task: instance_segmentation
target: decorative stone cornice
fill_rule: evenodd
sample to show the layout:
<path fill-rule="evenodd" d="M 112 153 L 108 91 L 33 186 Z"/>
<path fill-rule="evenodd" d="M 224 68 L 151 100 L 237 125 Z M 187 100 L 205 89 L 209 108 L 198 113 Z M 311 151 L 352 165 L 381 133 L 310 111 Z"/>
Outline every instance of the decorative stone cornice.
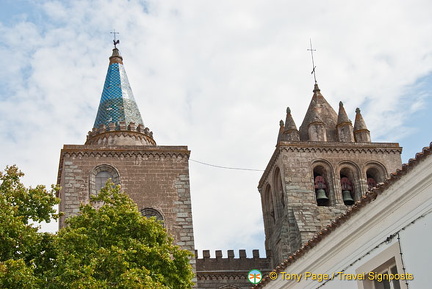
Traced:
<path fill-rule="evenodd" d="M 146 157 L 154 159 L 165 159 L 163 158 L 183 159 L 188 160 L 190 155 L 190 151 L 187 146 L 144 146 L 140 145 L 132 146 L 128 145 L 122 146 L 105 147 L 90 145 L 65 145 L 61 151 L 57 183 L 60 184 L 62 169 L 65 156 L 66 157 L 139 157 Z"/>
<path fill-rule="evenodd" d="M 113 156 L 113 157 L 138 156 L 166 157 L 175 158 L 179 157 L 188 159 L 190 155 L 190 151 L 187 148 L 187 146 L 128 146 L 104 147 L 96 148 L 90 145 L 65 145 L 61 152 L 61 156 L 67 155 L 71 156 L 90 157 Z"/>
<path fill-rule="evenodd" d="M 357 143 L 326 142 L 288 142 L 280 141 L 277 145 L 275 150 L 259 182 L 258 189 L 261 188 L 279 156 L 281 152 L 287 152 L 328 153 L 358 153 L 356 154 L 364 153 L 369 154 L 373 153 L 384 154 L 402 154 L 402 149 L 398 143 Z"/>

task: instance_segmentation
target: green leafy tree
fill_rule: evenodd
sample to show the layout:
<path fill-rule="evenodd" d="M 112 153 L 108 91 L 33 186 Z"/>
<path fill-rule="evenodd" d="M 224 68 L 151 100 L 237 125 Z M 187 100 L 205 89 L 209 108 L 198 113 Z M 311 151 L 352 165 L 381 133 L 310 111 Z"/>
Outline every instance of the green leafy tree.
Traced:
<path fill-rule="evenodd" d="M 173 240 L 159 222 L 153 218 L 149 219 L 142 216 L 134 202 L 117 186 L 112 183 L 108 183 L 97 196 L 91 197 L 91 204 L 82 205 L 78 215 L 68 218 L 66 227 L 60 230 L 55 242 L 57 263 L 50 286 L 54 288 L 155 288 L 191 288 L 193 274 L 190 264 L 191 253 L 172 244 Z"/>
<path fill-rule="evenodd" d="M 193 274 L 189 261 L 192 256 L 187 250 L 183 250 L 173 244 L 173 240 L 158 221 L 141 216 L 135 203 L 125 194 L 121 192 L 120 187 L 110 183 L 96 196 L 92 197 L 90 204 L 82 205 L 80 213 L 66 220 L 68 225 L 56 234 L 40 233 L 33 222 L 48 221 L 58 218 L 53 206 L 59 203 L 55 197 L 56 187 L 49 191 L 43 186 L 26 189 L 19 180 L 23 175 L 16 166 L 10 166 L 0 173 L 0 288 L 75 288 L 126 288 L 158 288 L 191 288 Z"/>
<path fill-rule="evenodd" d="M 58 200 L 55 196 L 56 187 L 49 191 L 43 186 L 38 186 L 34 188 L 25 188 L 20 179 L 24 174 L 15 166 L 6 167 L 5 172 L 0 172 L 0 284 L 0 288 L 40 288 L 43 282 L 45 272 L 51 268 L 53 264 L 51 256 L 53 235 L 46 233 L 38 233 L 38 227 L 33 224 L 33 222 L 49 221 L 58 217 L 53 206 L 58 204 Z"/>

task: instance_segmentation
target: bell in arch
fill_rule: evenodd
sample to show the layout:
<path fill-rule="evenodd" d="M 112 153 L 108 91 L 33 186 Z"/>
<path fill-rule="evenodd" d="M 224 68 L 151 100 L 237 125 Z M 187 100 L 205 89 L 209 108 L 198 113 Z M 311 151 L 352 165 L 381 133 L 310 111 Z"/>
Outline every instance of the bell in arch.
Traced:
<path fill-rule="evenodd" d="M 324 177 L 320 176 L 317 176 L 315 179 L 315 185 L 317 204 L 320 206 L 326 205 L 329 200 L 325 191 L 326 185 Z"/>
<path fill-rule="evenodd" d="M 378 185 L 377 184 L 377 183 L 374 178 L 370 177 L 368 177 L 367 180 L 368 190 L 370 190 Z"/>
<path fill-rule="evenodd" d="M 346 190 L 342 192 L 343 198 L 344 203 L 347 205 L 352 205 L 354 204 L 354 200 L 351 195 L 351 192 L 347 190 Z"/>
<path fill-rule="evenodd" d="M 352 197 L 352 184 L 348 178 L 346 177 L 342 177 L 341 180 L 341 184 L 343 201 L 345 205 L 353 205 L 355 201 L 354 200 Z"/>
<path fill-rule="evenodd" d="M 316 195 L 318 202 L 321 201 L 325 201 L 329 200 L 324 189 L 319 189 L 316 191 Z"/>

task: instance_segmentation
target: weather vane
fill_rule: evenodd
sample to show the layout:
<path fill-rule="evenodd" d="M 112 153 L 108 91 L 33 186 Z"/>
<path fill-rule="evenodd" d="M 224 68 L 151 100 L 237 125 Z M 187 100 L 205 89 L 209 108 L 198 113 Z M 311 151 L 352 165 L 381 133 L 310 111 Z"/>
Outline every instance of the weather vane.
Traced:
<path fill-rule="evenodd" d="M 116 47 L 116 45 L 119 44 L 120 41 L 116 39 L 116 34 L 119 34 L 119 32 L 116 32 L 114 28 L 113 32 L 109 32 L 112 34 L 113 34 L 114 37 L 113 42 L 115 49 Z"/>
<path fill-rule="evenodd" d="M 307 50 L 310 51 L 311 51 L 311 55 L 312 61 L 313 69 L 311 73 L 312 75 L 313 73 L 314 77 L 315 85 L 317 82 L 316 77 L 316 73 L 315 71 L 316 67 L 314 63 L 313 52 L 317 50 L 315 49 L 313 49 L 312 45 L 312 41 L 310 38 L 310 49 Z"/>

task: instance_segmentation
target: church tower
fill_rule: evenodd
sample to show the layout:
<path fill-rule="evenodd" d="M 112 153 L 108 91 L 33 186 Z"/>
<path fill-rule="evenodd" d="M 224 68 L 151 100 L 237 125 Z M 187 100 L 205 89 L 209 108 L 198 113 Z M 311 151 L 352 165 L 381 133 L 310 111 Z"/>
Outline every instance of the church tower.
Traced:
<path fill-rule="evenodd" d="M 265 244 L 266 249 L 271 251 L 273 265 L 277 265 L 298 249 L 321 229 L 328 225 L 339 215 L 344 212 L 364 195 L 367 190 L 386 179 L 390 173 L 401 167 L 401 147 L 396 143 L 383 143 L 371 142 L 370 133 L 358 108 L 356 112 L 354 127 L 340 101 L 338 114 L 328 103 L 315 82 L 312 99 L 301 126 L 298 130 L 288 107 L 284 123 L 281 119 L 276 148 L 259 182 L 258 187 L 261 197 L 266 239 Z"/>
<path fill-rule="evenodd" d="M 195 252 L 191 206 L 188 163 L 190 152 L 186 146 L 157 146 L 152 133 L 144 124 L 141 115 L 134 98 L 123 64 L 123 59 L 120 55 L 119 50 L 115 47 L 109 60 L 109 65 L 95 122 L 93 128 L 88 134 L 84 145 L 65 145 L 61 151 L 58 178 L 58 183 L 61 187 L 60 194 L 60 211 L 65 213 L 60 220 L 59 226 L 63 227 L 67 218 L 79 212 L 80 203 L 89 202 L 89 196 L 97 193 L 110 177 L 115 184 L 120 184 L 122 188 L 137 204 L 143 215 L 148 216 L 154 216 L 162 221 L 168 232 L 172 234 L 176 243 L 184 249 Z"/>

